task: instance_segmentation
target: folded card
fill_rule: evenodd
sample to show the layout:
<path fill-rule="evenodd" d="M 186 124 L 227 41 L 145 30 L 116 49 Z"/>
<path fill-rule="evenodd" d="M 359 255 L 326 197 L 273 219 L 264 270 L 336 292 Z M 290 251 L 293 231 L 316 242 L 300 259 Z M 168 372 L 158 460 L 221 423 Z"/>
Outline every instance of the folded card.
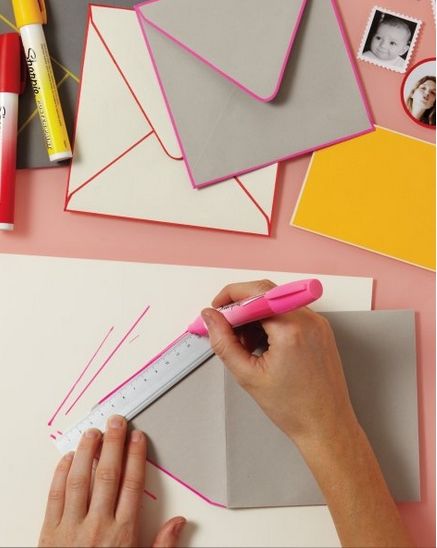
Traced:
<path fill-rule="evenodd" d="M 367 132 L 373 128 L 351 54 L 347 46 L 335 2 L 328 0 L 311 0 L 305 4 L 300 0 L 276 0 L 267 2 L 262 0 L 226 0 L 219 2 L 212 0 L 152 0 L 136 6 L 138 17 L 158 75 L 193 185 L 199 187 L 215 182 Z"/>
<path fill-rule="evenodd" d="M 268 235 L 270 230 L 277 171 L 277 164 L 230 180 L 223 184 L 197 192 L 193 190 L 186 172 L 177 140 L 134 12 L 130 10 L 97 6 L 91 6 L 87 28 L 73 159 L 68 183 L 65 210 L 75 211 Z"/>
<path fill-rule="evenodd" d="M 285 435 L 267 418 L 256 403 L 236 382 L 217 357 L 213 357 L 133 420 L 134 426 L 148 432 L 150 459 L 213 502 L 230 507 L 262 507 L 324 504 L 324 498 L 298 450 Z M 373 447 L 393 496 L 399 501 L 418 501 L 420 496 L 415 335 L 413 311 L 392 311 L 335 312 L 325 313 L 334 330 L 353 406 L 360 422 Z"/>

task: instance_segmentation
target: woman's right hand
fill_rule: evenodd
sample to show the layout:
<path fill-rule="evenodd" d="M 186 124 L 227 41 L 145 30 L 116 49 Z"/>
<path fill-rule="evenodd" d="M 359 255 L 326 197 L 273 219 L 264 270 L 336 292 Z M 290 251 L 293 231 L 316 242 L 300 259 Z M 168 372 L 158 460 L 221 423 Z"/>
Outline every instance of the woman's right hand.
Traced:
<path fill-rule="evenodd" d="M 254 356 L 242 341 L 248 340 L 250 329 L 243 328 L 243 338 L 235 333 L 222 314 L 212 309 L 207 309 L 202 315 L 208 327 L 210 340 L 214 350 L 238 381 L 253 397 L 273 422 L 295 442 L 319 485 L 332 516 L 342 545 L 374 547 L 388 546 L 409 547 L 413 545 L 385 482 L 374 453 L 353 411 L 333 333 L 327 320 L 307 308 L 261 321 L 268 340 L 268 348 L 261 356 Z M 263 293 L 275 286 L 272 282 L 262 281 L 229 285 L 222 290 L 212 303 L 216 307 Z"/>
<path fill-rule="evenodd" d="M 261 324 L 267 336 L 268 348 L 262 355 L 256 356 L 251 353 L 231 327 L 222 314 L 213 309 L 203 310 L 202 316 L 208 328 L 211 343 L 215 352 L 235 377 L 242 387 L 246 389 L 275 424 L 289 436 L 299 446 L 308 442 L 325 442 L 335 436 L 337 430 L 346 426 L 356 427 L 357 422 L 350 401 L 341 363 L 332 329 L 325 318 L 306 307 L 289 313 L 263 320 Z M 214 299 L 212 305 L 218 307 L 266 292 L 275 286 L 272 282 L 265 280 L 253 282 L 232 284 L 225 287 Z"/>

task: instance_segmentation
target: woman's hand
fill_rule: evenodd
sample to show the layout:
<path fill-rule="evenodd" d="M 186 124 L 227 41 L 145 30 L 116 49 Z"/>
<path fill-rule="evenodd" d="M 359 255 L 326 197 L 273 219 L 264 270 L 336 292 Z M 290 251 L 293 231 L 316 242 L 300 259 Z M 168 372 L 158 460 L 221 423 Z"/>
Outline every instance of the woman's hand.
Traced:
<path fill-rule="evenodd" d="M 40 537 L 39 546 L 44 547 L 138 547 L 140 510 L 144 492 L 146 456 L 146 436 L 140 431 L 132 431 L 126 444 L 127 426 L 125 419 L 119 416 L 113 416 L 108 420 L 107 429 L 104 436 L 96 428 L 85 432 L 75 453 L 69 453 L 62 458 L 55 471 L 48 499 L 45 518 Z M 186 520 L 181 517 L 175 517 L 167 522 L 161 529 L 154 543 L 154 547 L 174 547 Z M 100 458 L 95 461 L 100 450 Z"/>
<path fill-rule="evenodd" d="M 234 375 L 238 382 L 247 390 L 276 425 L 299 445 L 307 442 L 324 441 L 330 439 L 338 429 L 345 425 L 355 426 L 356 420 L 349 398 L 341 363 L 333 333 L 327 320 L 309 309 L 304 308 L 290 313 L 272 317 L 261 322 L 267 338 L 268 348 L 261 356 L 252 355 L 246 342 L 248 333 L 245 328 L 240 328 L 240 333 L 236 334 L 222 315 L 213 309 L 207 309 L 201 313 L 209 331 L 210 341 L 215 352 Z M 224 288 L 215 298 L 212 305 L 218 307 L 265 292 L 274 287 L 271 281 L 253 282 L 232 284 Z"/>
<path fill-rule="evenodd" d="M 247 344 L 252 330 L 244 328 L 236 335 L 222 314 L 212 309 L 207 309 L 202 314 L 209 331 L 210 340 L 215 352 L 234 375 L 239 383 L 250 393 L 269 417 L 295 442 L 323 492 L 343 546 L 357 546 L 376 547 L 386 546 L 409 547 L 413 545 L 388 489 L 372 449 L 356 418 L 350 401 L 344 376 L 333 333 L 326 319 L 308 309 L 303 309 L 264 320 L 261 324 L 267 336 L 268 349 L 258 357 L 250 353 L 254 346 Z M 262 281 L 229 285 L 221 291 L 212 304 L 217 307 L 265 292 L 275 286 L 272 282 Z"/>

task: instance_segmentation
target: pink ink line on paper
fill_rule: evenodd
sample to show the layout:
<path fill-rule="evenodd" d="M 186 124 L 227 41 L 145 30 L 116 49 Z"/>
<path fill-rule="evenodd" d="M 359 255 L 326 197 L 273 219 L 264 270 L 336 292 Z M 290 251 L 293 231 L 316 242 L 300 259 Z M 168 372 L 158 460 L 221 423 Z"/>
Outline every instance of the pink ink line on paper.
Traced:
<path fill-rule="evenodd" d="M 106 334 L 97 349 L 89 360 L 77 379 L 67 393 L 62 402 L 61 402 L 51 418 L 50 418 L 48 422 L 48 426 L 51 426 L 56 417 L 72 393 L 87 371 L 110 335 L 114 328 L 113 325 Z"/>
<path fill-rule="evenodd" d="M 206 502 L 211 505 L 222 508 L 227 508 L 222 504 L 214 501 L 208 498 L 204 495 L 191 486 L 180 479 L 164 468 L 157 464 L 147 459 L 147 462 L 151 464 L 164 473 L 199 497 Z"/>
<path fill-rule="evenodd" d="M 152 493 L 145 489 L 144 490 L 144 494 L 145 494 L 149 497 L 154 500 L 157 500 L 157 497 Z"/>
<path fill-rule="evenodd" d="M 106 359 L 101 366 L 96 372 L 71 405 L 66 411 L 65 415 L 68 415 L 73 408 L 86 391 L 94 381 L 97 377 L 108 364 L 112 359 L 117 352 L 140 322 L 148 311 L 150 307 L 148 305 L 129 329 L 120 341 Z"/>
<path fill-rule="evenodd" d="M 150 360 L 136 372 L 106 395 L 100 400 L 99 400 L 98 404 L 101 404 L 108 399 L 115 393 L 123 387 L 149 367 L 163 355 L 170 348 L 174 345 L 182 338 L 186 335 L 186 331 L 176 338 L 173 342 L 168 345 Z"/>

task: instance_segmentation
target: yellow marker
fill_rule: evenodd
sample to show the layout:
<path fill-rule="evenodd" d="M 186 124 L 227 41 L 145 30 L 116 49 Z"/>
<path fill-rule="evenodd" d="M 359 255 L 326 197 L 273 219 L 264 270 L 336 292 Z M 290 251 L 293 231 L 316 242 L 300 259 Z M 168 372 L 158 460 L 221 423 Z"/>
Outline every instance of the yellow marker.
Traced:
<path fill-rule="evenodd" d="M 16 23 L 20 31 L 29 73 L 30 82 L 34 95 L 38 112 L 42 126 L 50 161 L 59 161 L 71 158 L 72 154 L 64 118 L 52 66 L 42 25 L 47 22 L 44 0 L 12 0 Z"/>

